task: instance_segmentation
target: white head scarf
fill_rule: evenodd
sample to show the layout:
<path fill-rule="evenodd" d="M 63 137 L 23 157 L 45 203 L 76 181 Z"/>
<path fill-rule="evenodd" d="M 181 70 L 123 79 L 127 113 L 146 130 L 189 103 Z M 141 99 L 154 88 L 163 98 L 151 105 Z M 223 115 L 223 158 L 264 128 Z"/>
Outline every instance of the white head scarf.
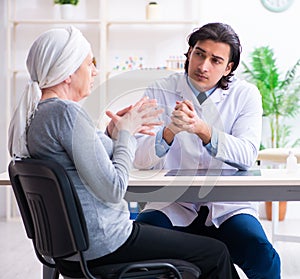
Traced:
<path fill-rule="evenodd" d="M 30 79 L 26 87 L 10 123 L 9 132 L 9 142 L 8 147 L 11 156 L 20 158 L 29 157 L 29 153 L 27 148 L 26 131 L 34 114 L 41 97 L 41 89 L 50 87 L 61 83 L 77 70 L 83 62 L 91 50 L 91 46 L 79 30 L 72 26 L 66 28 L 52 29 L 40 35 L 35 41 L 31 47 L 28 55 L 26 64 L 30 75 Z"/>

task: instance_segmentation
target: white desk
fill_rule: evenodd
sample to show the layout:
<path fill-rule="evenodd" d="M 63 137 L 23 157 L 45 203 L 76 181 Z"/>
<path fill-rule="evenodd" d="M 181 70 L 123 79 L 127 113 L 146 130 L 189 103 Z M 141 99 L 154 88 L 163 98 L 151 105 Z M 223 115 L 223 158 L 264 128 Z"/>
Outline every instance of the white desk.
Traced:
<path fill-rule="evenodd" d="M 278 201 L 300 201 L 300 171 L 293 173 L 289 173 L 284 169 L 261 169 L 261 176 L 220 176 L 216 177 L 190 176 L 165 176 L 166 171 L 157 172 L 155 171 L 138 171 L 132 172 L 126 197 L 127 201 L 138 201 L 142 202 L 151 201 L 163 202 L 166 201 L 171 202 L 176 200 L 181 201 L 194 202 L 201 201 L 205 202 L 210 201 L 276 201 L 272 203 L 272 220 L 278 220 Z M 277 233 L 278 222 L 272 222 L 272 242 L 281 241 L 296 242 L 300 242 L 300 236 L 284 235 Z"/>
<path fill-rule="evenodd" d="M 145 171 L 135 170 L 131 172 L 129 182 L 128 190 L 125 198 L 130 201 L 137 201 L 142 202 L 151 201 L 170 202 L 175 200 L 192 202 L 201 201 L 300 201 L 300 171 L 293 173 L 287 173 L 285 169 L 260 169 L 261 176 L 165 176 L 167 170 L 157 171 Z M 0 174 L 0 186 L 7 186 L 11 184 L 7 172 Z"/>
<path fill-rule="evenodd" d="M 205 202 L 208 201 L 300 201 L 300 171 L 295 173 L 287 173 L 285 169 L 261 169 L 261 176 L 165 176 L 167 171 L 134 171 L 131 173 L 128 190 L 125 198 L 130 201 L 138 201 L 142 202 L 151 201 L 163 202 L 180 201 L 192 202 L 201 201 Z"/>
<path fill-rule="evenodd" d="M 167 171 L 142 171 L 136 170 L 131 173 L 126 198 L 129 201 L 147 202 L 148 201 L 166 202 L 181 201 L 191 202 L 202 201 L 204 202 L 209 201 L 300 201 L 300 171 L 293 173 L 289 173 L 284 169 L 260 169 L 261 176 L 165 176 Z M 300 241 L 300 237 L 283 236 L 274 234 L 271 241 Z M 10 185 L 9 178 L 7 172 L 0 175 L 0 185 Z M 276 208 L 277 203 L 273 203 L 272 218 L 278 220 L 278 207 Z"/>

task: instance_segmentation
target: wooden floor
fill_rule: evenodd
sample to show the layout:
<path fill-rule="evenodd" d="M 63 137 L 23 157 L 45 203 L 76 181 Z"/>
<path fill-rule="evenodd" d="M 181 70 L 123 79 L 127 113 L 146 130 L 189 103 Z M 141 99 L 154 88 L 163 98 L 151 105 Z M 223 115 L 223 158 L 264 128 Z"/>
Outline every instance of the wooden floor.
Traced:
<path fill-rule="evenodd" d="M 34 253 L 31 242 L 26 236 L 23 225 L 20 221 L 13 220 L 8 222 L 0 220 L 0 279 L 41 279 L 42 277 L 41 266 Z M 282 279 L 300 279 L 300 243 L 296 243 L 278 242 L 275 246 L 280 255 L 282 263 Z M 294 232 L 300 236 L 300 219 L 298 220 L 286 220 L 279 224 L 280 233 L 287 233 Z M 268 235 L 271 230 L 271 222 L 262 220 L 262 222 Z M 247 278 L 240 270 L 238 270 L 242 279 Z"/>

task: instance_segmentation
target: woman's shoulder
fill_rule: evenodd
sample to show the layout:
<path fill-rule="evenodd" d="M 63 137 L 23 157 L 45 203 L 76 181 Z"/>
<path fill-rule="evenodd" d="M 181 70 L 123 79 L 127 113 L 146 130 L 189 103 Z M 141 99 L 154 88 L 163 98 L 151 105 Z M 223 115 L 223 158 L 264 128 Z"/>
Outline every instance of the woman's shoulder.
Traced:
<path fill-rule="evenodd" d="M 50 98 L 40 101 L 40 106 L 59 106 L 63 107 L 74 106 L 79 106 L 78 103 L 75 102 L 70 100 L 65 100 L 60 98 L 54 97 L 55 98 Z"/>
<path fill-rule="evenodd" d="M 40 102 L 38 109 L 41 110 L 48 110 L 56 114 L 63 114 L 67 112 L 72 113 L 78 113 L 81 109 L 80 105 L 77 103 L 73 101 L 60 99 L 61 98 L 50 98 Z"/>

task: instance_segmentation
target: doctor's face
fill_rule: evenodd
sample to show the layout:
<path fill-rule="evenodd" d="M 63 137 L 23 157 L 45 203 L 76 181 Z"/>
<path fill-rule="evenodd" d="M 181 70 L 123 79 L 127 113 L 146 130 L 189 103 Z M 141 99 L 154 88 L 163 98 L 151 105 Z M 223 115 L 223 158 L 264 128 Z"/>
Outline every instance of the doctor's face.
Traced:
<path fill-rule="evenodd" d="M 188 56 L 189 63 L 188 70 L 188 74 L 193 84 L 199 91 L 204 92 L 211 89 L 218 83 L 222 76 L 226 76 L 230 73 L 233 63 L 234 62 L 229 63 L 230 53 L 230 46 L 225 43 L 217 42 L 210 40 L 203 41 L 198 41 L 194 47 L 189 49 Z"/>

